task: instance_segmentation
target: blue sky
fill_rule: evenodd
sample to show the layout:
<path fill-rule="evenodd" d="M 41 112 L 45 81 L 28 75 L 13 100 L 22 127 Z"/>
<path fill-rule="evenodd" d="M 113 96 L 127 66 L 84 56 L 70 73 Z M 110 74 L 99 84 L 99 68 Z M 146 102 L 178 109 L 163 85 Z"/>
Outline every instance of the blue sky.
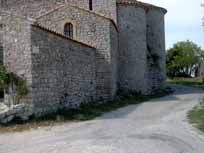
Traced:
<path fill-rule="evenodd" d="M 165 21 L 166 31 L 166 48 L 172 47 L 172 45 L 178 41 L 186 40 L 188 39 L 196 43 L 204 49 L 204 27 L 202 27 L 202 16 L 204 16 L 204 8 L 201 7 L 201 3 L 204 3 L 204 0 L 139 0 L 141 1 L 150 3 L 161 6 L 167 9 L 169 11 L 166 15 Z"/>

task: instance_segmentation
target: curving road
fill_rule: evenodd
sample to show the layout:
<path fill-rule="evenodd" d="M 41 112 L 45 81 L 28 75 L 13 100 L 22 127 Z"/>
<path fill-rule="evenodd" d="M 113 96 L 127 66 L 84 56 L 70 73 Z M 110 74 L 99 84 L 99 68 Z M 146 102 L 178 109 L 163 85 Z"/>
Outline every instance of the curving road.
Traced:
<path fill-rule="evenodd" d="M 138 105 L 132 105 L 107 114 L 101 117 L 91 121 L 76 123 L 66 123 L 62 125 L 24 132 L 20 133 L 0 134 L 0 153 L 204 153 L 204 135 L 189 125 L 186 118 L 186 112 L 198 103 L 200 98 L 204 97 L 204 92 L 196 89 L 179 86 L 173 86 L 176 90 L 175 94 Z"/>

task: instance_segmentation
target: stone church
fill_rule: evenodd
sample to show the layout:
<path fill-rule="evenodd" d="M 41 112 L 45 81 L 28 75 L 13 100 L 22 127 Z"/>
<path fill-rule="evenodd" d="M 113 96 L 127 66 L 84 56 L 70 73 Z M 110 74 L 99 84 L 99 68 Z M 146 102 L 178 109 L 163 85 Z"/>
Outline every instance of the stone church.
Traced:
<path fill-rule="evenodd" d="M 45 113 L 55 109 L 63 103 L 70 107 L 76 107 L 85 102 L 104 101 L 109 101 L 113 100 L 118 90 L 140 92 L 144 94 L 148 94 L 162 86 L 166 80 L 165 63 L 165 41 L 164 16 L 167 12 L 166 9 L 134 0 L 0 0 L 0 53 L 1 63 L 5 65 L 8 70 L 15 73 L 26 80 L 29 91 L 28 95 L 22 99 L 22 103 L 30 104 L 36 114 Z"/>

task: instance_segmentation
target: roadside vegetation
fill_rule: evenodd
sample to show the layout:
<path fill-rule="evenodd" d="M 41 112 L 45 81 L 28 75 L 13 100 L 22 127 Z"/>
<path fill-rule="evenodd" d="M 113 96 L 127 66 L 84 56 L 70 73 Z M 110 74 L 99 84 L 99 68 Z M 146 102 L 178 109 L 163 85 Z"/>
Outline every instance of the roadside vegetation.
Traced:
<path fill-rule="evenodd" d="M 16 119 L 10 123 L 6 124 L 0 124 L 0 132 L 18 132 L 31 129 L 35 129 L 43 127 L 50 126 L 49 127 L 54 125 L 66 122 L 75 121 L 75 122 L 80 121 L 84 121 L 93 119 L 102 115 L 107 112 L 110 112 L 129 105 L 135 104 L 139 104 L 146 101 L 150 100 L 152 98 L 157 98 L 168 95 L 169 94 L 173 92 L 170 88 L 166 87 L 158 90 L 155 90 L 151 95 L 147 96 L 142 95 L 139 93 L 128 93 L 130 94 L 123 93 L 119 93 L 118 96 L 117 100 L 109 102 L 99 104 L 95 103 L 84 104 L 82 105 L 77 109 L 62 109 L 58 111 L 55 113 L 49 114 L 40 118 L 33 118 L 31 116 L 30 120 L 25 122 L 21 120 Z"/>
<path fill-rule="evenodd" d="M 184 85 L 193 87 L 197 88 L 204 89 L 204 82 L 203 78 L 199 77 L 195 78 L 188 78 L 180 77 L 176 77 L 171 79 L 169 78 L 168 77 L 167 82 L 173 84 Z"/>
<path fill-rule="evenodd" d="M 188 116 L 190 123 L 203 132 L 204 132 L 204 107 L 198 106 L 196 107 L 194 107 L 193 110 L 191 110 L 188 114 Z"/>
<path fill-rule="evenodd" d="M 173 47 L 168 50 L 167 51 L 167 55 L 166 59 L 167 59 L 166 63 L 167 75 L 168 77 L 167 82 L 170 83 L 184 85 L 201 88 L 204 89 L 204 51 L 198 45 L 191 41 L 187 40 L 188 41 L 180 41 L 173 45 Z"/>
<path fill-rule="evenodd" d="M 167 69 L 167 74 L 169 78 L 182 77 L 188 78 L 195 77 L 199 77 L 203 76 L 204 52 L 199 46 L 191 41 L 187 40 L 188 41 L 184 41 L 178 42 L 171 48 L 167 51 L 167 63 L 166 61 Z"/>
<path fill-rule="evenodd" d="M 204 51 L 199 46 L 192 42 L 188 40 L 186 41 L 182 41 L 177 43 L 171 48 L 167 51 L 167 75 L 168 77 L 167 82 L 170 83 L 189 86 L 201 89 L 204 89 Z M 190 123 L 200 130 L 204 132 L 204 107 L 202 103 L 204 103 L 204 98 L 202 102 L 198 106 L 194 107 L 191 111 L 188 112 L 188 118 Z"/>

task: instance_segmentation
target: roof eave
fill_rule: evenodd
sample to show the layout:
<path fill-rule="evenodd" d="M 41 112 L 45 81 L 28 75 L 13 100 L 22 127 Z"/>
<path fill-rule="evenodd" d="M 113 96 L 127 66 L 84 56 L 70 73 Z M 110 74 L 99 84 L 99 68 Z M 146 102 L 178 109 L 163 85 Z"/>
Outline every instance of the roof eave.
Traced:
<path fill-rule="evenodd" d="M 160 9 L 165 15 L 167 13 L 167 9 L 154 5 L 146 3 L 140 2 L 136 1 L 138 2 L 129 2 L 125 1 L 123 2 L 117 2 L 117 5 L 132 5 L 142 7 L 146 10 L 153 9 Z"/>

